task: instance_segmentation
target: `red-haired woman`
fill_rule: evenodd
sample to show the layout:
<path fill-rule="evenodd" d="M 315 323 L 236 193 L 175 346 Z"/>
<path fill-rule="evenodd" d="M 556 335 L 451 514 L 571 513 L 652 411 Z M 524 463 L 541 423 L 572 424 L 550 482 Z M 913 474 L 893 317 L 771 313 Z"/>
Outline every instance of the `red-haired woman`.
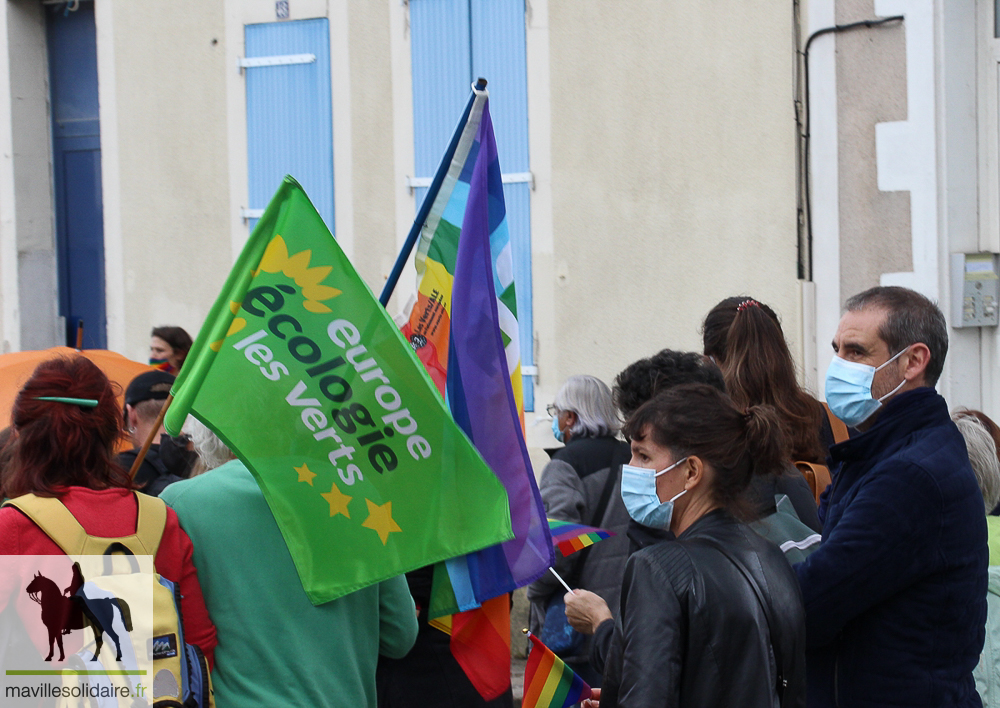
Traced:
<path fill-rule="evenodd" d="M 128 473 L 115 464 L 114 452 L 121 430 L 121 414 L 112 385 L 100 369 L 83 356 L 52 359 L 40 364 L 18 395 L 13 408 L 12 421 L 16 442 L 12 467 L 4 477 L 5 493 L 13 500 L 25 494 L 58 499 L 90 536 L 113 538 L 127 537 L 137 532 L 138 500 Z M 167 507 L 165 527 L 153 562 L 157 573 L 179 585 L 186 642 L 199 646 L 211 665 L 216 641 L 215 629 L 207 613 L 192 558 L 192 544 L 173 511 Z M 7 506 L 0 508 L 0 555 L 60 555 L 64 551 L 18 508 Z M 17 579 L 10 573 L 0 574 L 0 610 L 15 598 Z M 38 612 L 21 592 L 16 599 L 23 618 L 25 611 Z"/>

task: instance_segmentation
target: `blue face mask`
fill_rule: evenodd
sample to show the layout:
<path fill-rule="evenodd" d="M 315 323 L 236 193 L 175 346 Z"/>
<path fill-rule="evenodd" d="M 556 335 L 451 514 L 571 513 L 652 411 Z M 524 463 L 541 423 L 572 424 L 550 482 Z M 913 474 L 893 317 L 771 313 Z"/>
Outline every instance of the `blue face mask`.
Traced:
<path fill-rule="evenodd" d="M 668 501 L 661 503 L 656 491 L 656 478 L 686 461 L 687 456 L 658 472 L 644 468 L 624 464 L 622 471 L 621 495 L 630 517 L 637 522 L 650 528 L 669 529 L 675 500 L 688 491 L 683 490 Z"/>
<path fill-rule="evenodd" d="M 910 348 L 906 347 L 880 366 L 876 367 L 855 362 L 850 362 L 837 356 L 833 357 L 826 374 L 825 387 L 826 401 L 834 415 L 850 427 L 854 427 L 868 419 L 882 406 L 882 401 L 896 393 L 906 382 L 905 378 L 899 385 L 887 394 L 878 399 L 873 398 L 871 388 L 875 373 L 892 362 Z"/>
<path fill-rule="evenodd" d="M 552 418 L 552 431 L 555 438 L 558 442 L 564 442 L 564 435 L 563 431 L 559 427 L 558 414 Z"/>

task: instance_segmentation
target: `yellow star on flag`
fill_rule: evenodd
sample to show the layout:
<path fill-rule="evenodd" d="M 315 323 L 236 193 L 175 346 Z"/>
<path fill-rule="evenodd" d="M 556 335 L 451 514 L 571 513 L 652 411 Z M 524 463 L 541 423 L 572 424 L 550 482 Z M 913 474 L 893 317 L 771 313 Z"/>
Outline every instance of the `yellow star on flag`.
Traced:
<path fill-rule="evenodd" d="M 377 532 L 383 544 L 387 544 L 388 537 L 391 532 L 399 532 L 402 530 L 391 517 L 391 508 L 392 502 L 390 501 L 382 505 L 377 505 L 370 500 L 366 499 L 369 513 L 368 517 L 361 525 Z"/>
<path fill-rule="evenodd" d="M 348 508 L 348 504 L 353 498 L 342 493 L 334 481 L 330 493 L 322 493 L 321 496 L 330 504 L 330 517 L 341 514 L 350 519 Z"/>
<path fill-rule="evenodd" d="M 298 474 L 298 481 L 307 483 L 311 486 L 313 486 L 313 480 L 317 474 L 310 471 L 306 463 L 305 463 L 300 467 L 292 467 Z"/>

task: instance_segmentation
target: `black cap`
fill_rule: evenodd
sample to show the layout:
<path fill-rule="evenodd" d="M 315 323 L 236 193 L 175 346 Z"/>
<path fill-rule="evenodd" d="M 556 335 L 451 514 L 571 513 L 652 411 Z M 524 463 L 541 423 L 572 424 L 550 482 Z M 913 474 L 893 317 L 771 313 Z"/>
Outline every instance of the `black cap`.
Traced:
<path fill-rule="evenodd" d="M 134 378 L 127 387 L 125 394 L 125 404 L 134 406 L 138 403 L 148 400 L 163 400 L 167 398 L 176 376 L 163 371 L 153 370 L 141 374 Z"/>

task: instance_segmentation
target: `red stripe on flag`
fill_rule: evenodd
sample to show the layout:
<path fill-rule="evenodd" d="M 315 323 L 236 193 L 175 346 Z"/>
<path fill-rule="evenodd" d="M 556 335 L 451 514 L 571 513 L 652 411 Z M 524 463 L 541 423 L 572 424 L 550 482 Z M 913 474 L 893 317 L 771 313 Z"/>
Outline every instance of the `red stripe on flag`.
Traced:
<path fill-rule="evenodd" d="M 535 708 L 538 704 L 541 693 L 552 670 L 556 656 L 531 634 L 528 634 L 534 645 L 528 659 L 524 676 L 524 689 L 522 701 L 522 708 Z"/>
<path fill-rule="evenodd" d="M 484 602 L 480 608 L 453 615 L 450 648 L 453 655 L 484 700 L 492 700 L 503 694 L 510 687 L 510 605 L 509 595 L 505 594 Z"/>

